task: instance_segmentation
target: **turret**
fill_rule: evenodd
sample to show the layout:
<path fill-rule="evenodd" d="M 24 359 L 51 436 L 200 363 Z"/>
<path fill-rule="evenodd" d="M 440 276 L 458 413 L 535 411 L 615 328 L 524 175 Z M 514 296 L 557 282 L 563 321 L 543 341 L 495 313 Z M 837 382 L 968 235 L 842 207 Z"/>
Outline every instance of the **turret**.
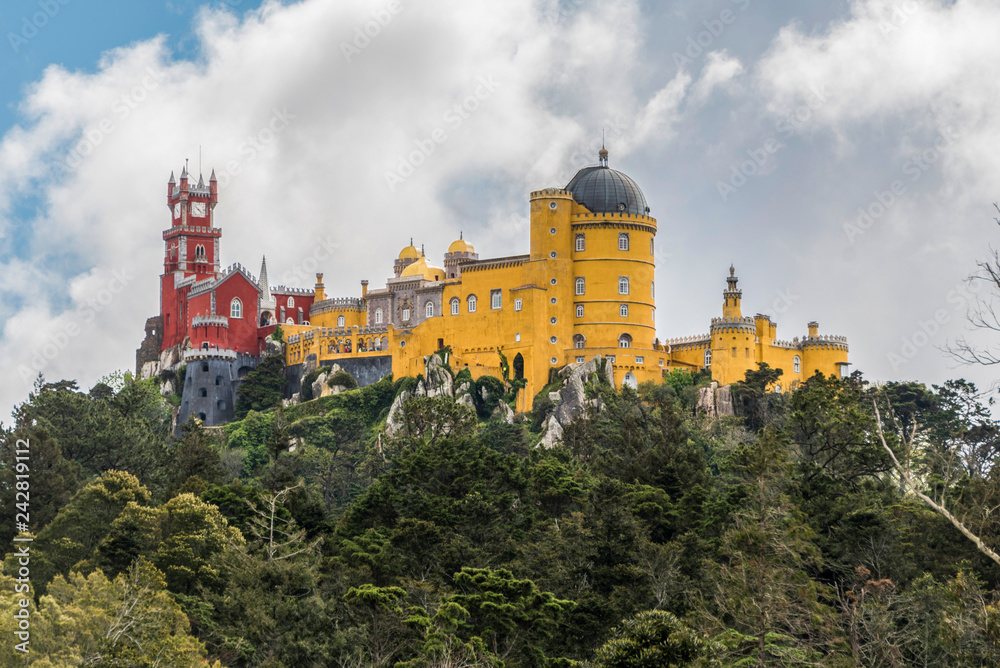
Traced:
<path fill-rule="evenodd" d="M 738 279 L 735 275 L 735 268 L 731 265 L 730 270 L 730 274 L 727 280 L 727 288 L 724 292 L 724 297 L 723 318 L 726 319 L 736 320 L 742 318 L 741 309 L 741 303 L 742 291 L 737 288 Z"/>
<path fill-rule="evenodd" d="M 323 283 L 323 273 L 316 273 L 316 283 L 314 289 L 314 302 L 319 302 L 325 300 L 325 287 Z"/>
<path fill-rule="evenodd" d="M 809 338 L 818 338 L 818 328 L 819 326 L 817 321 L 808 322 L 808 326 Z"/>

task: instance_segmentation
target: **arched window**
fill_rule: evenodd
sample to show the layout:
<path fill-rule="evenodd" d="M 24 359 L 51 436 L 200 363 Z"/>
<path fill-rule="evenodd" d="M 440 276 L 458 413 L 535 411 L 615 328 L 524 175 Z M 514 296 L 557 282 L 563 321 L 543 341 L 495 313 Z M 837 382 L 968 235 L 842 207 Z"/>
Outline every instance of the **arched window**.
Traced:
<path fill-rule="evenodd" d="M 434 306 L 433 302 L 429 301 L 425 303 L 425 318 L 432 318 L 434 315 Z"/>
<path fill-rule="evenodd" d="M 619 294 L 624 295 L 629 295 L 629 278 L 627 277 L 623 276 L 619 278 Z"/>
<path fill-rule="evenodd" d="M 207 388 L 200 388 L 199 391 L 199 397 L 206 397 L 208 396 L 207 392 Z"/>
<path fill-rule="evenodd" d="M 711 367 L 712 361 L 712 352 L 710 349 L 706 349 L 704 355 L 704 365 L 706 368 Z"/>
<path fill-rule="evenodd" d="M 795 374 L 801 373 L 801 359 L 797 354 L 793 359 L 793 369 Z"/>
<path fill-rule="evenodd" d="M 475 295 L 469 295 L 467 299 L 467 312 L 472 313 L 476 311 L 477 303 L 477 299 Z"/>
<path fill-rule="evenodd" d="M 293 297 L 288 297 L 287 302 L 287 307 L 290 308 L 294 307 L 294 301 Z"/>
<path fill-rule="evenodd" d="M 619 250 L 624 251 L 629 251 L 629 234 L 624 232 L 619 234 L 619 240 L 618 244 Z"/>
<path fill-rule="evenodd" d="M 223 378 L 220 374 L 220 376 L 216 376 L 215 383 L 216 386 L 221 386 L 223 383 Z"/>
<path fill-rule="evenodd" d="M 584 306 L 581 304 L 576 306 L 576 317 L 580 318 L 584 317 Z"/>
<path fill-rule="evenodd" d="M 581 233 L 575 235 L 575 250 L 580 252 L 585 250 L 585 235 Z"/>
<path fill-rule="evenodd" d="M 345 324 L 345 318 L 343 315 L 339 315 L 337 319 L 337 327 L 340 328 L 344 328 Z"/>
<path fill-rule="evenodd" d="M 634 390 L 638 388 L 638 382 L 636 376 L 631 372 L 627 372 L 623 379 L 622 386 L 627 387 Z"/>
<path fill-rule="evenodd" d="M 231 301 L 230 316 L 232 318 L 242 318 L 243 309 L 241 300 L 239 298 L 235 298 Z"/>
<path fill-rule="evenodd" d="M 383 312 L 382 308 L 376 308 L 374 315 L 374 322 L 377 324 L 381 324 L 383 321 Z"/>
<path fill-rule="evenodd" d="M 287 317 L 289 318 L 286 318 L 286 324 L 293 325 L 295 324 L 293 319 L 291 317 Z"/>
<path fill-rule="evenodd" d="M 585 280 L 582 276 L 575 279 L 575 295 L 585 295 Z"/>
<path fill-rule="evenodd" d="M 451 315 L 456 316 L 454 315 L 459 315 L 460 304 L 460 300 L 456 297 L 451 299 L 450 302 Z"/>
<path fill-rule="evenodd" d="M 632 338 L 629 334 L 625 333 L 620 336 L 618 340 L 619 348 L 631 348 Z"/>
<path fill-rule="evenodd" d="M 410 320 L 410 309 L 408 308 L 403 308 L 401 313 L 402 321 L 406 322 Z"/>
<path fill-rule="evenodd" d="M 628 304 L 621 304 L 620 307 L 620 316 L 623 317 L 628 317 L 629 313 L 629 308 Z"/>
<path fill-rule="evenodd" d="M 581 334 L 575 334 L 573 337 L 574 348 L 581 349 L 586 347 L 586 341 L 585 337 Z"/>

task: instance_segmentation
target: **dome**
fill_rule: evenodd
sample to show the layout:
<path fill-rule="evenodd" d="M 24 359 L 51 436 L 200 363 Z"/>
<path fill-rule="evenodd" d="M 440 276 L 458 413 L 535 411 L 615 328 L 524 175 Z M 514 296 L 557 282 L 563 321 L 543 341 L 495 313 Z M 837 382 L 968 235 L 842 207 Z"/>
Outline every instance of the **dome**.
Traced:
<path fill-rule="evenodd" d="M 448 253 L 467 253 L 472 254 L 476 252 L 473 246 L 460 237 L 460 239 L 453 242 L 448 249 Z"/>
<path fill-rule="evenodd" d="M 576 202 L 585 206 L 593 213 L 625 213 L 639 215 L 649 215 L 650 211 L 643 193 L 635 182 L 623 173 L 608 167 L 607 151 L 602 149 L 600 153 L 600 165 L 583 168 L 577 173 L 565 188 L 572 193 Z"/>
<path fill-rule="evenodd" d="M 402 260 L 409 259 L 416 259 L 420 257 L 419 251 L 413 246 L 411 240 L 411 245 L 408 246 L 402 249 L 399 254 L 398 259 Z"/>
<path fill-rule="evenodd" d="M 404 268 L 399 277 L 423 277 L 425 280 L 434 281 L 442 280 L 445 275 L 444 269 L 432 266 L 428 264 L 425 256 L 420 256 L 419 258 Z"/>

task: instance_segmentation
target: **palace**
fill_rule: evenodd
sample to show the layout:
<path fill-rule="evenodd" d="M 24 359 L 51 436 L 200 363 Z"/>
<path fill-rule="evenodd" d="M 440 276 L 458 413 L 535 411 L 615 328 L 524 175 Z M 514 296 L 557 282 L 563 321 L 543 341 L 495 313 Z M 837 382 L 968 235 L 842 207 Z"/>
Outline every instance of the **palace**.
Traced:
<path fill-rule="evenodd" d="M 655 239 L 657 224 L 638 185 L 628 176 L 609 167 L 607 150 L 601 149 L 598 164 L 580 170 L 564 188 L 548 188 L 531 193 L 529 253 L 483 260 L 463 235 L 450 245 L 439 267 L 411 243 L 400 252 L 384 287 L 369 290 L 365 279 L 358 297 L 328 297 L 320 273 L 312 290 L 269 286 L 264 262 L 257 280 L 238 264 L 221 271 L 218 257 L 221 232 L 212 221 L 218 196 L 214 172 L 207 188 L 202 179 L 192 187 L 185 167 L 178 185 L 171 176 L 167 195 L 173 224 L 163 235 L 166 246 L 161 288 L 161 316 L 148 321 L 146 349 L 185 347 L 184 359 L 201 361 L 200 378 L 189 371 L 187 383 L 234 387 L 222 393 L 195 388 L 186 410 L 213 425 L 231 418 L 232 399 L 239 378 L 265 349 L 266 338 L 282 323 L 290 390 L 297 390 L 305 368 L 338 364 L 365 385 L 391 372 L 397 377 L 423 373 L 425 357 L 447 347 L 452 370 L 468 368 L 474 378 L 486 374 L 502 377 L 505 359 L 510 378 L 525 378 L 525 389 L 518 396 L 518 411 L 530 410 L 532 397 L 549 382 L 551 370 L 601 355 L 612 362 L 616 385 L 636 386 L 639 382 L 661 379 L 669 369 L 709 370 L 721 386 L 740 380 L 762 361 L 785 372 L 774 390 L 791 389 L 815 372 L 841 376 L 848 367 L 846 338 L 819 335 L 817 322 L 808 323 L 808 335 L 790 342 L 776 340 L 776 323 L 767 315 L 744 316 L 734 267 L 726 280 L 721 317 L 712 318 L 708 334 L 660 341 L 655 332 Z M 137 365 L 150 363 L 148 354 Z"/>

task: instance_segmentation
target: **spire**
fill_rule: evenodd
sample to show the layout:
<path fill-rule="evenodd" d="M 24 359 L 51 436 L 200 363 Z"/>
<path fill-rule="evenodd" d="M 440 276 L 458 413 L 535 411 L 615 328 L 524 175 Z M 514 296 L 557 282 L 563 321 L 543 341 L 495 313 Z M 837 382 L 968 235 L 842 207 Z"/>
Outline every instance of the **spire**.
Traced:
<path fill-rule="evenodd" d="M 216 182 L 217 180 L 214 168 L 213 169 L 210 178 L 210 182 Z"/>
<path fill-rule="evenodd" d="M 170 177 L 168 184 L 173 185 L 176 183 L 174 173 L 172 170 Z"/>
<path fill-rule="evenodd" d="M 198 188 L 203 189 L 205 186 L 203 178 L 203 175 L 200 174 L 199 177 Z"/>
<path fill-rule="evenodd" d="M 183 181 L 183 179 L 187 179 L 189 175 L 187 168 L 187 158 L 185 161 L 185 165 L 182 169 L 182 172 L 180 177 Z"/>
<path fill-rule="evenodd" d="M 604 145 L 603 137 L 602 140 L 602 147 L 599 153 L 599 163 L 601 167 L 608 168 L 608 152 Z"/>
<path fill-rule="evenodd" d="M 730 277 L 735 277 L 735 269 L 733 264 L 731 264 L 730 269 Z"/>
<path fill-rule="evenodd" d="M 742 317 L 741 308 L 741 303 L 742 291 L 737 288 L 738 279 L 735 275 L 735 266 L 731 265 L 730 270 L 730 274 L 727 278 L 727 288 L 724 292 L 724 302 L 723 317 L 729 319 L 738 319 Z"/>
<path fill-rule="evenodd" d="M 274 310 L 276 306 L 276 300 L 271 293 L 267 274 L 266 261 L 266 255 L 262 259 L 262 264 L 258 284 L 262 292 L 260 299 L 260 308 Z"/>
<path fill-rule="evenodd" d="M 424 245 L 423 243 L 421 246 L 421 256 L 423 257 L 425 256 Z"/>

